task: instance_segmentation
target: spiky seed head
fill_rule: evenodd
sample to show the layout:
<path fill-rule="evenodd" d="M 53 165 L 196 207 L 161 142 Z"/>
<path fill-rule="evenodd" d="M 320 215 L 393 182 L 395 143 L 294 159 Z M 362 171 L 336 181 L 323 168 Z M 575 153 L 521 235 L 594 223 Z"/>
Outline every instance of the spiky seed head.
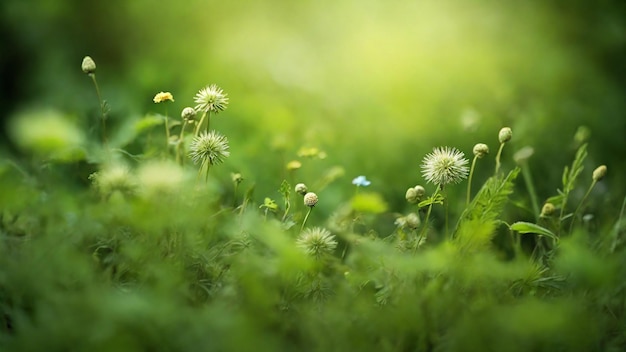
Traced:
<path fill-rule="evenodd" d="M 607 172 L 607 166 L 605 165 L 601 165 L 594 170 L 593 173 L 592 177 L 595 182 L 599 181 L 604 178 Z"/>
<path fill-rule="evenodd" d="M 190 107 L 186 107 L 182 110 L 181 114 L 181 118 L 186 121 L 188 122 L 193 121 L 196 115 L 196 112 L 194 108 Z"/>
<path fill-rule="evenodd" d="M 189 147 L 189 155 L 195 164 L 208 162 L 211 165 L 216 165 L 222 163 L 230 155 L 229 148 L 228 139 L 224 136 L 213 130 L 209 132 L 204 132 L 194 138 Z"/>
<path fill-rule="evenodd" d="M 432 153 L 427 154 L 422 163 L 422 175 L 427 181 L 439 186 L 443 186 L 447 184 L 458 183 L 467 178 L 469 170 L 467 166 L 468 160 L 464 158 L 464 153 L 455 148 L 445 147 L 434 148 Z"/>
<path fill-rule="evenodd" d="M 323 228 L 316 227 L 305 229 L 300 235 L 295 244 L 307 254 L 317 259 L 319 259 L 326 255 L 332 254 L 338 244 L 331 232 Z"/>
<path fill-rule="evenodd" d="M 297 183 L 295 187 L 295 192 L 303 196 L 307 194 L 308 190 L 307 186 L 303 183 Z"/>
<path fill-rule="evenodd" d="M 505 143 L 509 141 L 512 137 L 512 132 L 511 128 L 507 127 L 503 127 L 499 132 L 498 138 L 499 138 L 500 143 Z"/>
<path fill-rule="evenodd" d="M 555 213 L 556 208 L 555 208 L 554 204 L 548 202 L 543 205 L 540 216 L 543 217 L 548 217 Z"/>
<path fill-rule="evenodd" d="M 205 113 L 212 112 L 216 114 L 226 109 L 229 102 L 229 99 L 222 89 L 217 86 L 214 84 L 203 88 L 195 95 L 194 100 L 196 104 L 195 110 L 205 112 Z"/>
<path fill-rule="evenodd" d="M 482 143 L 479 143 L 475 145 L 473 149 L 473 154 L 478 158 L 482 158 L 488 154 L 489 154 L 489 148 L 486 144 Z"/>
<path fill-rule="evenodd" d="M 318 196 L 314 193 L 313 192 L 309 192 L 304 195 L 304 205 L 309 207 L 313 207 L 317 204 L 318 200 Z"/>
<path fill-rule="evenodd" d="M 137 183 L 129 168 L 126 165 L 118 164 L 108 166 L 97 172 L 89 176 L 89 178 L 97 189 L 102 195 L 107 196 L 116 191 L 119 191 L 124 194 L 133 194 L 137 187 Z"/>
<path fill-rule="evenodd" d="M 95 73 L 96 67 L 96 65 L 93 59 L 89 56 L 85 56 L 82 61 L 82 63 L 81 68 L 83 72 L 87 74 L 91 74 Z"/>

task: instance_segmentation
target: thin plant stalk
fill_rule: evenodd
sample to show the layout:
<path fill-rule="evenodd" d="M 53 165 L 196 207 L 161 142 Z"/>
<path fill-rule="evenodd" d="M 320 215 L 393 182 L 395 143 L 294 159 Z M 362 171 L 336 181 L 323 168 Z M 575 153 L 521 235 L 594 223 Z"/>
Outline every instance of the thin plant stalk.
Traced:
<path fill-rule="evenodd" d="M 102 141 L 105 146 L 107 144 L 106 131 L 106 126 L 105 122 L 106 118 L 106 114 L 104 101 L 102 100 L 101 95 L 97 81 L 94 73 L 90 73 L 89 75 L 91 78 L 94 84 L 101 111 L 101 127 Z"/>
<path fill-rule="evenodd" d="M 503 150 L 505 143 L 501 143 L 497 153 L 496 158 L 495 174 L 498 174 L 499 170 L 501 166 L 501 162 L 500 162 L 502 150 Z"/>
<path fill-rule="evenodd" d="M 313 208 L 314 207 L 309 207 L 308 211 L 302 223 L 301 227 L 300 232 L 302 232 L 306 223 L 311 212 Z"/>
<path fill-rule="evenodd" d="M 479 158 L 477 157 L 479 156 L 475 155 L 472 162 L 469 174 L 467 190 L 466 205 L 469 205 L 471 197 L 471 188 L 474 170 L 475 168 L 476 160 Z"/>
<path fill-rule="evenodd" d="M 597 182 L 598 181 L 594 179 L 590 185 L 588 189 L 583 198 L 576 209 L 575 210 L 573 214 L 572 219 L 570 223 L 569 231 L 567 232 L 571 233 L 573 229 L 574 224 L 576 220 L 576 218 L 582 208 L 583 205 Z"/>
<path fill-rule="evenodd" d="M 184 158 L 181 158 L 181 149 L 184 149 L 184 132 L 187 124 L 187 120 L 184 120 L 183 123 L 180 134 L 179 135 L 178 142 L 176 150 L 176 160 L 178 164 L 179 162 L 182 167 L 184 163 Z"/>
<path fill-rule="evenodd" d="M 209 130 L 210 112 L 206 111 L 205 111 L 202 116 L 198 123 L 194 132 L 194 136 L 197 136 L 202 125 L 203 125 L 205 118 L 207 119 L 207 125 L 206 129 L 207 133 Z"/>
<path fill-rule="evenodd" d="M 417 251 L 417 247 L 419 243 L 425 234 L 425 232 L 428 226 L 428 223 L 432 209 L 434 203 L 430 203 L 428 207 L 427 213 L 421 229 L 418 236 L 415 248 L 414 247 L 414 252 Z M 435 197 L 439 191 L 439 186 L 438 186 L 431 198 Z"/>
<path fill-rule="evenodd" d="M 165 110 L 165 121 L 166 139 L 166 155 L 170 154 L 169 153 L 170 134 L 170 132 L 168 120 L 168 110 L 166 105 Z"/>
<path fill-rule="evenodd" d="M 537 195 L 536 190 L 533 183 L 531 173 L 527 162 L 524 162 L 521 168 L 522 174 L 525 184 L 530 196 L 532 209 L 534 214 L 535 220 L 538 221 L 541 212 L 539 208 L 538 196 Z"/>

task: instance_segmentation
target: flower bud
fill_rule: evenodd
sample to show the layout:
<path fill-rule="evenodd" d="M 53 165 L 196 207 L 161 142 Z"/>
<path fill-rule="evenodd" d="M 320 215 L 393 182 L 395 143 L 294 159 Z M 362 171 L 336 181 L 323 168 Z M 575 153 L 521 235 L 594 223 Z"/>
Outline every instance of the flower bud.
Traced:
<path fill-rule="evenodd" d="M 407 189 L 405 196 L 406 199 L 409 203 L 414 204 L 421 200 L 421 199 L 425 193 L 425 189 L 422 186 L 418 185 L 414 187 Z"/>
<path fill-rule="evenodd" d="M 555 206 L 551 203 L 545 203 L 542 208 L 541 215 L 539 216 L 544 217 L 548 217 L 552 215 L 555 211 L 556 210 Z"/>
<path fill-rule="evenodd" d="M 309 207 L 313 207 L 317 204 L 318 200 L 318 196 L 314 193 L 313 192 L 309 192 L 304 195 L 304 205 Z"/>
<path fill-rule="evenodd" d="M 593 180 L 596 182 L 604 178 L 607 172 L 607 168 L 606 165 L 602 165 L 598 167 L 593 171 Z"/>
<path fill-rule="evenodd" d="M 295 192 L 301 195 L 306 195 L 308 191 L 307 186 L 303 183 L 297 183 L 295 187 Z"/>
<path fill-rule="evenodd" d="M 479 143 L 475 145 L 473 149 L 473 153 L 477 158 L 481 158 L 488 154 L 489 152 L 489 148 L 486 144 L 480 143 Z"/>
<path fill-rule="evenodd" d="M 418 227 L 420 224 L 420 220 L 417 214 L 415 213 L 410 213 L 405 217 L 406 223 L 406 225 L 410 228 L 414 229 Z"/>
<path fill-rule="evenodd" d="M 181 113 L 181 118 L 184 120 L 189 121 L 193 121 L 196 114 L 196 110 L 190 107 L 187 107 L 183 109 Z"/>
<path fill-rule="evenodd" d="M 231 173 L 231 178 L 234 183 L 239 184 L 244 180 L 241 174 L 239 173 Z"/>
<path fill-rule="evenodd" d="M 500 143 L 505 143 L 509 141 L 512 137 L 512 132 L 511 128 L 507 127 L 505 127 L 501 129 L 498 136 Z"/>
<path fill-rule="evenodd" d="M 87 74 L 91 74 L 95 72 L 96 68 L 96 65 L 93 59 L 89 56 L 85 56 L 82 62 L 82 63 L 81 67 L 83 72 Z"/>

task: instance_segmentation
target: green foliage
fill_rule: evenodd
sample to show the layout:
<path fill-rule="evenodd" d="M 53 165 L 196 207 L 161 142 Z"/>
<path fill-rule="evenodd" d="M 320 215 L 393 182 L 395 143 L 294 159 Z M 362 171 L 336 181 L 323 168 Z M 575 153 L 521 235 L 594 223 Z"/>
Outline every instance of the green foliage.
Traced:
<path fill-rule="evenodd" d="M 516 222 L 510 225 L 510 229 L 518 232 L 522 234 L 536 234 L 545 236 L 550 238 L 558 242 L 558 237 L 551 231 L 543 227 L 536 224 L 520 221 L 521 222 Z"/>

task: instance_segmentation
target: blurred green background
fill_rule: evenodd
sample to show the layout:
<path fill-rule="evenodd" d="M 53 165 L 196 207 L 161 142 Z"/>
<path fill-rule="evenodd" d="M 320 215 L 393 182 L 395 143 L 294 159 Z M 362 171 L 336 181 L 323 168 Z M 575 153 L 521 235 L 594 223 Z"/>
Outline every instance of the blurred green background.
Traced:
<path fill-rule="evenodd" d="M 325 160 L 306 161 L 296 180 L 314 184 L 332 165 L 344 167 L 346 177 L 326 190 L 325 201 L 338 203 L 353 191 L 350 179 L 362 174 L 373 181 L 371 189 L 381 193 L 396 211 L 405 207 L 404 190 L 422 181 L 419 168 L 422 157 L 438 145 L 456 146 L 470 156 L 474 143 L 486 142 L 495 155 L 498 129 L 510 125 L 515 136 L 503 154 L 506 169 L 514 166 L 513 153 L 527 145 L 536 150 L 529 162 L 541 200 L 557 193 L 563 166 L 570 163 L 578 144 L 573 138 L 579 126 L 589 127 L 589 156 L 583 181 L 590 182 L 592 169 L 607 163 L 609 172 L 605 182 L 594 190 L 590 208 L 611 206 L 606 216 L 615 219 L 624 193 L 626 119 L 625 115 L 626 1 L 408 1 L 309 1 L 198 1 L 156 3 L 151 1 L 5 0 L 0 4 L 0 72 L 2 79 L 0 101 L 3 123 L 24 109 L 52 107 L 82 121 L 95 121 L 99 110 L 90 80 L 79 69 L 85 54 L 94 57 L 103 96 L 111 103 L 111 129 L 149 113 L 163 113 L 151 100 L 158 91 L 171 91 L 176 100 L 169 110 L 179 111 L 193 103 L 193 95 L 203 86 L 214 83 L 223 88 L 231 100 L 228 109 L 214 119 L 213 126 L 230 138 L 232 156 L 216 175 L 228 181 L 230 172 L 241 172 L 250 184 L 257 183 L 256 197 L 278 197 L 277 190 L 285 173 L 283 163 L 295 158 L 300 147 L 317 147 L 328 153 Z M 480 163 L 474 180 L 484 180 L 493 170 L 493 157 Z M 21 156 L 3 128 L 4 153 Z"/>

